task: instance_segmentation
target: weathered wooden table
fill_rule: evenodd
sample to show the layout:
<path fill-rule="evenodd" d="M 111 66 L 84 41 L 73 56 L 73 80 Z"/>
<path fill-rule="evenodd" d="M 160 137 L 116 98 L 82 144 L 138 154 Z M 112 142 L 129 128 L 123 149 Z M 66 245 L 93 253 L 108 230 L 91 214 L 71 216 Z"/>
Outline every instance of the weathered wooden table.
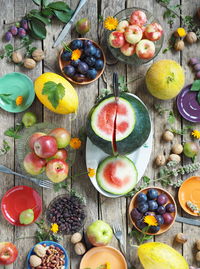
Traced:
<path fill-rule="evenodd" d="M 110 224 L 119 223 L 123 229 L 124 238 L 126 238 L 126 250 L 132 264 L 135 264 L 137 268 L 134 250 L 130 246 L 127 234 L 130 229 L 129 222 L 127 215 L 127 208 L 129 204 L 129 199 L 124 198 L 114 199 L 109 199 L 102 196 L 96 191 L 87 176 L 83 176 L 72 181 L 71 186 L 83 196 L 86 198 L 88 215 L 86 223 L 86 226 L 97 219 L 102 219 Z M 98 16 L 101 15 L 104 17 L 113 15 L 126 7 L 139 7 L 147 9 L 155 15 L 160 21 L 163 26 L 165 35 L 164 47 L 167 47 L 167 41 L 171 32 L 167 23 L 162 16 L 164 9 L 154 0 L 137 0 L 133 1 L 129 0 L 88 0 L 88 2 L 81 11 L 77 18 L 88 17 L 92 23 L 91 31 L 85 36 L 100 43 L 103 47 L 109 62 L 114 62 L 109 56 L 106 46 L 105 37 L 102 32 L 103 31 L 98 22 Z M 97 81 L 87 86 L 76 87 L 79 97 L 79 109 L 77 118 L 71 122 L 69 116 L 63 116 L 55 114 L 43 107 L 40 102 L 36 99 L 30 110 L 36 113 L 39 121 L 44 121 L 56 123 L 72 132 L 74 136 L 78 134 L 79 129 L 84 126 L 88 111 L 92 107 L 100 89 L 107 87 L 101 78 Z M 177 111 L 175 104 L 175 100 L 162 102 L 151 97 L 146 91 L 145 86 L 144 79 L 140 79 L 133 83 L 128 84 L 129 91 L 135 93 L 144 101 L 148 108 L 154 125 L 154 144 L 150 162 L 145 174 L 151 178 L 155 176 L 156 172 L 152 164 L 155 157 L 158 153 L 163 152 L 168 155 L 171 147 L 170 143 L 163 143 L 160 139 L 166 120 L 165 116 L 160 117 L 153 109 L 153 104 L 161 104 L 165 108 L 174 109 L 176 117 L 175 127 L 180 128 L 187 124 L 180 116 Z M 36 42 L 37 47 L 43 47 L 46 55 L 44 63 L 39 63 L 34 70 L 28 71 L 12 64 L 8 64 L 5 60 L 1 60 L 0 67 L 0 76 L 15 71 L 26 73 L 33 80 L 38 77 L 41 73 L 47 71 L 51 68 L 59 73 L 57 62 L 57 56 L 60 48 L 52 49 L 52 44 L 62 28 L 62 24 L 54 23 L 53 26 L 49 26 L 47 38 L 42 42 Z M 167 232 L 162 235 L 154 237 L 154 240 L 166 243 L 172 246 L 184 255 L 190 265 L 196 265 L 194 242 L 199 236 L 199 228 L 175 222 L 172 228 Z M 7 268 L 22 269 L 28 252 L 34 243 L 34 239 L 26 238 L 34 235 L 36 227 L 35 225 L 25 227 L 15 227 L 9 224 L 0 213 L 0 241 L 10 241 L 16 244 L 19 250 L 19 256 L 16 262 Z M 0 0 L 0 27 L 2 35 L 8 27 L 6 24 L 18 20 L 29 10 L 36 7 L 31 0 Z M 29 182 L 18 177 L 14 177 L 9 175 L 0 174 L 0 199 L 6 191 L 15 185 L 26 185 L 34 187 L 40 194 L 43 198 L 43 215 L 49 203 L 58 193 L 39 188 Z M 187 64 L 189 58 L 199 54 L 199 43 L 191 46 L 187 46 L 183 53 L 173 53 L 169 51 L 165 54 L 160 53 L 156 59 L 173 59 L 180 63 L 185 70 L 186 78 L 186 84 L 193 81 L 193 75 Z M 106 67 L 105 76 L 108 86 L 110 85 L 113 71 L 125 76 L 128 81 L 138 77 L 144 76 L 146 71 L 151 63 L 136 68 L 118 62 L 117 64 Z M 17 142 L 12 139 L 6 138 L 11 146 L 11 150 L 5 155 L 0 157 L 0 163 L 20 172 L 20 166 L 15 151 Z M 13 126 L 21 120 L 22 113 L 17 114 L 7 113 L 1 109 L 0 114 L 1 129 L 0 127 L 0 143 L 4 138 L 4 131 L 9 127 Z M 172 4 L 181 4 L 182 15 L 193 15 L 200 3 L 199 0 L 188 1 L 186 0 L 174 0 Z M 73 247 L 69 242 L 69 237 L 66 235 L 61 243 L 66 247 L 70 257 L 70 268 L 73 269 L 79 268 L 80 259 L 74 254 Z M 72 173 L 76 173 L 86 169 L 85 162 L 85 153 L 83 148 L 78 155 L 76 164 L 74 166 Z M 188 235 L 189 241 L 183 246 L 174 243 L 174 237 L 178 232 L 182 232 Z M 175 142 L 180 142 L 190 137 L 188 136 L 175 136 Z M 73 38 L 78 37 L 74 30 L 67 37 L 66 41 L 70 41 Z M 73 9 L 77 6 L 78 0 L 66 1 Z M 117 240 L 113 238 L 111 245 L 118 248 Z M 178 215 L 186 215 L 178 205 Z M 174 27 L 180 26 L 180 19 L 176 19 Z M 177 198 L 177 192 L 171 189 L 168 190 Z M 5 42 L 1 40 L 1 47 Z M 187 162 L 183 158 L 183 163 Z M 0 266 L 1 269 L 5 267 Z"/>

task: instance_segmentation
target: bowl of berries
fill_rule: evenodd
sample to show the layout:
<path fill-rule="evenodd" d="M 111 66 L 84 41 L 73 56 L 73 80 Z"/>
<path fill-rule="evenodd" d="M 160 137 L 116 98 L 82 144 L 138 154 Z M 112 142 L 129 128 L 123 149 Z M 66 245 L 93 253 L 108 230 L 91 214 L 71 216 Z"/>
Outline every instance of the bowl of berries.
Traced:
<path fill-rule="evenodd" d="M 99 78 L 102 74 L 105 68 L 106 60 L 105 55 L 103 51 L 99 45 L 95 42 L 91 40 L 84 38 L 79 38 L 73 40 L 66 46 L 61 50 L 59 57 L 59 66 L 62 73 L 68 80 L 76 84 L 82 85 L 91 83 Z"/>
<path fill-rule="evenodd" d="M 141 232 L 148 234 L 154 234 L 158 235 L 163 233 L 170 229 L 174 222 L 176 218 L 177 213 L 177 209 L 175 201 L 171 194 L 165 190 L 161 188 L 155 187 L 149 187 L 142 190 L 135 194 L 130 203 L 129 208 L 129 213 L 130 219 L 135 228 Z"/>
<path fill-rule="evenodd" d="M 113 32 L 107 31 L 107 40 L 108 46 L 111 52 L 115 58 L 127 64 L 136 65 L 140 65 L 148 62 L 155 58 L 159 52 L 161 50 L 164 38 L 163 35 L 163 29 L 159 22 L 150 12 L 146 10 L 141 8 L 128 8 L 121 11 L 114 16 L 116 28 Z M 110 29 L 114 29 L 109 27 L 111 25 L 106 26 L 106 21 L 105 23 L 105 28 Z"/>

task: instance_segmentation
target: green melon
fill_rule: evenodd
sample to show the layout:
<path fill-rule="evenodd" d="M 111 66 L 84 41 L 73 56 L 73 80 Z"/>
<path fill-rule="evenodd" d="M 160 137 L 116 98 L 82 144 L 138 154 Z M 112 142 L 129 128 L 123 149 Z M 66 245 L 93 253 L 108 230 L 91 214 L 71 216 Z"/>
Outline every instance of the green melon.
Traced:
<path fill-rule="evenodd" d="M 124 156 L 109 156 L 100 163 L 97 169 L 96 178 L 99 185 L 102 189 L 109 193 L 115 194 L 118 195 L 123 195 L 131 191 L 135 186 L 137 184 L 138 176 L 137 170 L 133 162 L 128 158 Z"/>
<path fill-rule="evenodd" d="M 133 152 L 143 144 L 144 144 L 150 134 L 151 126 L 149 114 L 145 106 L 136 98 L 132 95 L 125 93 L 121 93 L 117 104 L 113 95 L 111 94 L 102 99 L 97 105 L 92 108 L 88 116 L 86 130 L 87 128 L 87 134 L 91 141 L 105 152 L 111 155 L 113 152 L 113 147 L 120 155 L 124 155 Z"/>

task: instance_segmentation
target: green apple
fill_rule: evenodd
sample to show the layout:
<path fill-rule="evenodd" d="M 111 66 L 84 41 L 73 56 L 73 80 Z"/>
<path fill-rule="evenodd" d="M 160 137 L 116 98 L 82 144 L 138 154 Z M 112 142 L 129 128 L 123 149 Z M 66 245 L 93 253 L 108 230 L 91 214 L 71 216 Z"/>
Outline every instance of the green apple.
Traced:
<path fill-rule="evenodd" d="M 111 229 L 110 225 L 105 222 L 101 220 L 97 220 L 87 227 L 87 236 L 90 243 L 94 246 L 104 246 L 108 244 L 111 240 L 113 235 L 112 229 Z"/>
<path fill-rule="evenodd" d="M 198 153 L 199 151 L 199 147 L 196 143 L 192 142 L 187 142 L 184 144 L 183 151 L 184 155 L 190 158 L 194 158 Z"/>

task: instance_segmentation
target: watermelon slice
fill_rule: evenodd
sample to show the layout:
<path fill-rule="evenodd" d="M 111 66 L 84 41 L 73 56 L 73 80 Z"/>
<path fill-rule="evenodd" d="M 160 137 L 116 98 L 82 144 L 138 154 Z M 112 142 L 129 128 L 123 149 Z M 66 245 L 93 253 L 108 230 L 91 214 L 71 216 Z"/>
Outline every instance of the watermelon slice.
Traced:
<path fill-rule="evenodd" d="M 124 156 L 118 156 L 110 156 L 103 160 L 99 165 L 97 170 L 96 177 L 98 183 L 101 188 L 107 192 L 118 195 L 123 195 L 131 191 L 135 186 L 137 184 L 138 176 L 137 170 L 133 162 L 128 158 Z"/>

